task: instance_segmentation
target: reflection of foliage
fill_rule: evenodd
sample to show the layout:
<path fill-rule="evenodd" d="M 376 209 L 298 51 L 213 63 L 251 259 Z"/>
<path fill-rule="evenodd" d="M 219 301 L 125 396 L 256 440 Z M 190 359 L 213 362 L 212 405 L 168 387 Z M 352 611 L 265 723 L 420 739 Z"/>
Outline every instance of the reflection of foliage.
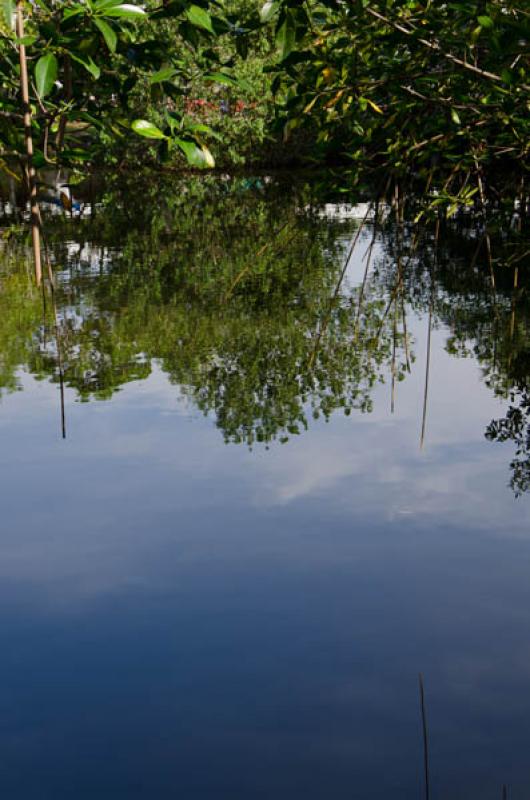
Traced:
<path fill-rule="evenodd" d="M 486 437 L 491 441 L 496 441 L 500 442 L 513 441 L 516 448 L 515 456 L 510 465 L 512 472 L 510 484 L 516 495 L 519 496 L 530 489 L 530 396 L 527 385 L 521 389 L 518 397 L 515 391 L 511 393 L 510 399 L 511 403 L 504 418 L 492 421 L 486 430 Z M 516 401 L 519 405 L 513 405 Z"/>
<path fill-rule="evenodd" d="M 64 380 L 81 400 L 106 399 L 128 382 L 148 377 L 155 361 L 199 410 L 214 417 L 227 442 L 280 441 L 307 428 L 311 416 L 328 418 L 337 410 L 370 410 L 373 385 L 388 376 L 401 381 L 414 358 L 405 335 L 406 314 L 432 311 L 433 325 L 448 328 L 447 351 L 459 357 L 474 356 L 480 365 L 487 385 L 501 398 L 512 398 L 507 420 L 494 421 L 488 430 L 488 439 L 513 440 L 517 449 L 512 485 L 518 493 L 529 488 L 524 448 L 528 446 L 526 399 L 530 394 L 530 316 L 527 301 L 527 281 L 518 256 L 525 238 L 499 222 L 491 237 L 495 291 L 481 238 L 483 229 L 471 215 L 443 223 L 438 242 L 427 224 L 417 242 L 413 225 L 396 226 L 391 215 L 379 223 L 376 255 L 363 289 L 339 281 L 347 245 L 358 223 L 321 217 L 313 188 L 257 178 L 222 179 L 210 177 L 199 180 L 142 182 L 142 192 L 130 178 L 104 189 L 93 214 L 73 222 L 57 216 L 46 226 L 56 274 Z M 36 376 L 59 380 L 58 355 L 49 308 L 43 321 L 41 299 L 31 288 L 22 264 L 4 264 L 0 285 L 0 302 L 6 310 L 0 318 L 0 388 L 15 388 L 17 368 L 24 367 Z M 513 285 L 516 264 L 520 265 L 516 290 Z"/>
<path fill-rule="evenodd" d="M 34 361 L 36 372 L 40 374 L 40 365 L 36 356 L 38 350 L 39 326 L 42 322 L 42 302 L 32 280 L 32 276 L 26 272 L 24 253 L 9 249 L 0 242 L 0 295 L 2 312 L 0 318 L 0 397 L 3 390 L 13 391 L 19 388 L 19 382 L 16 374 L 19 367 L 29 364 L 30 359 Z"/>
<path fill-rule="evenodd" d="M 281 432 L 283 438 L 307 427 L 306 406 L 310 405 L 314 416 L 329 417 L 334 410 L 342 407 L 347 414 L 351 408 L 370 409 L 369 390 L 377 378 L 388 349 L 387 337 L 381 339 L 380 346 L 362 351 L 352 347 L 352 314 L 344 307 L 338 307 L 317 348 L 311 329 L 315 324 L 319 309 L 314 307 L 283 309 L 274 314 L 268 310 L 245 314 L 242 303 L 237 303 L 220 314 L 218 309 L 212 314 L 190 312 L 182 303 L 159 310 L 157 315 L 147 320 L 147 326 L 139 342 L 142 347 L 160 358 L 163 368 L 204 413 L 214 410 L 219 426 L 229 441 L 269 441 Z M 371 312 L 370 324 L 375 328 L 379 317 L 375 307 Z M 161 327 L 171 335 L 159 341 Z"/>
<path fill-rule="evenodd" d="M 94 218 L 81 219 L 77 228 L 63 219 L 50 221 L 48 238 L 55 265 L 64 381 L 84 400 L 109 398 L 122 384 L 148 376 L 154 359 L 203 413 L 213 414 L 227 442 L 282 441 L 308 427 L 308 415 L 328 417 L 337 409 L 371 409 L 370 390 L 391 360 L 392 323 L 384 317 L 385 301 L 374 284 L 365 291 L 361 334 L 357 330 L 357 295 L 347 290 L 335 292 L 353 223 L 325 220 L 314 212 L 308 187 L 284 192 L 262 180 L 217 181 L 209 179 L 173 185 L 148 185 L 140 196 L 135 186 L 108 191 Z M 40 369 L 57 381 L 57 343 L 50 337 L 50 344 L 39 349 Z M 10 362 L 35 370 L 35 348 L 30 342 L 23 356 Z M 396 378 L 402 371 L 394 357 Z"/>
<path fill-rule="evenodd" d="M 511 204 L 499 205 L 485 224 L 483 215 L 463 214 L 441 223 L 438 240 L 435 245 L 434 229 L 427 227 L 423 232 L 418 246 L 414 250 L 412 229 L 408 227 L 401 243 L 390 223 L 383 233 L 384 256 L 378 266 L 379 277 L 390 289 L 396 279 L 396 265 L 400 259 L 408 264 L 404 273 L 405 295 L 409 306 L 424 315 L 432 307 L 434 323 L 444 325 L 449 332 L 445 347 L 450 354 L 460 357 L 474 357 L 480 366 L 486 384 L 499 398 L 511 400 L 505 419 L 493 420 L 486 430 L 486 437 L 491 441 L 514 441 L 517 455 L 511 464 L 512 474 L 510 485 L 518 495 L 530 489 L 530 417 L 528 411 L 528 399 L 530 395 L 530 307 L 528 303 L 528 237 L 523 224 L 514 224 L 513 199 Z"/>

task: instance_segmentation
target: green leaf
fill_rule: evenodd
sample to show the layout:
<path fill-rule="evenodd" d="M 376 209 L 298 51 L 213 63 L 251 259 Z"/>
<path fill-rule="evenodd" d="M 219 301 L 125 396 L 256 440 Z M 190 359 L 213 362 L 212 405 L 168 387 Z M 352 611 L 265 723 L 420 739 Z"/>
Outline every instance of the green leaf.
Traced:
<path fill-rule="evenodd" d="M 176 138 L 175 141 L 186 157 L 189 165 L 203 169 L 206 168 L 211 168 L 215 166 L 215 161 L 209 149 L 204 145 L 200 146 L 193 142 Z"/>
<path fill-rule="evenodd" d="M 494 25 L 493 19 L 488 16 L 485 15 L 481 16 L 477 16 L 479 17 L 477 19 L 482 28 L 492 28 Z"/>
<path fill-rule="evenodd" d="M 0 20 L 2 17 L 6 24 L 10 29 L 14 28 L 14 24 L 15 0 L 0 0 Z"/>
<path fill-rule="evenodd" d="M 204 76 L 204 80 L 209 82 L 213 82 L 225 85 L 232 86 L 237 86 L 238 82 L 235 78 L 225 73 L 220 72 L 211 73 Z"/>
<path fill-rule="evenodd" d="M 101 71 L 99 67 L 93 60 L 91 56 L 86 57 L 76 54 L 70 53 L 72 59 L 79 63 L 97 80 L 98 80 L 101 74 Z"/>
<path fill-rule="evenodd" d="M 132 19 L 146 16 L 146 11 L 141 7 L 131 4 L 121 4 L 108 6 L 100 5 L 98 8 L 98 15 L 109 17 Z"/>
<path fill-rule="evenodd" d="M 279 28 L 276 34 L 276 44 L 280 49 L 280 57 L 282 61 L 290 54 L 294 47 L 295 43 L 296 29 L 293 21 L 290 16 L 287 16 L 282 24 Z"/>
<path fill-rule="evenodd" d="M 461 121 L 458 112 L 453 107 L 451 110 L 451 117 L 453 121 L 456 125 L 461 125 Z"/>
<path fill-rule="evenodd" d="M 131 127 L 134 132 L 146 138 L 155 139 L 159 140 L 168 138 L 157 126 L 147 120 L 137 119 L 132 122 Z"/>
<path fill-rule="evenodd" d="M 205 133 L 214 138 L 221 141 L 221 135 L 217 132 L 213 130 L 210 126 L 203 123 L 194 123 L 186 125 L 187 130 L 193 133 Z"/>
<path fill-rule="evenodd" d="M 96 13 L 99 13 L 108 9 L 119 5 L 123 5 L 122 0 L 98 0 L 94 3 L 92 0 L 88 0 L 88 4 L 91 10 L 92 10 Z"/>
<path fill-rule="evenodd" d="M 192 5 L 186 10 L 186 15 L 189 21 L 195 26 L 206 30 L 214 34 L 214 31 L 210 15 L 206 10 L 196 5 Z"/>
<path fill-rule="evenodd" d="M 86 8 L 80 5 L 76 5 L 75 7 L 68 8 L 63 11 L 63 18 L 62 16 L 63 21 L 66 21 L 72 17 L 78 15 L 86 13 Z"/>
<path fill-rule="evenodd" d="M 41 98 L 45 97 L 52 89 L 57 78 L 58 70 L 58 62 L 56 56 L 52 53 L 48 53 L 40 57 L 35 66 L 35 79 L 37 92 Z"/>
<path fill-rule="evenodd" d="M 35 35 L 27 35 L 19 39 L 18 37 L 14 39 L 15 44 L 19 46 L 22 45 L 26 46 L 30 46 L 37 42 L 39 37 Z"/>
<path fill-rule="evenodd" d="M 161 83 L 173 79 L 177 74 L 176 70 L 172 67 L 168 67 L 160 70 L 154 73 L 150 76 L 149 81 L 152 84 Z"/>
<path fill-rule="evenodd" d="M 267 0 L 260 10 L 260 18 L 263 23 L 270 21 L 270 20 L 279 9 L 279 3 L 275 0 Z"/>
<path fill-rule="evenodd" d="M 111 25 L 104 20 L 96 16 L 94 19 L 94 23 L 100 31 L 103 36 L 108 47 L 111 52 L 114 53 L 116 52 L 117 42 L 117 36 Z"/>

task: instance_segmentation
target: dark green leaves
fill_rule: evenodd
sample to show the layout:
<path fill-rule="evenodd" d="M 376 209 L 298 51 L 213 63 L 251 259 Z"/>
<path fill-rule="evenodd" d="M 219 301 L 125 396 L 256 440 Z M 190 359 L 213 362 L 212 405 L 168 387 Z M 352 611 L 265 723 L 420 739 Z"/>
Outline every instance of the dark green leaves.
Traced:
<path fill-rule="evenodd" d="M 85 56 L 78 53 L 73 53 L 73 51 L 70 55 L 73 60 L 82 65 L 87 72 L 96 80 L 98 80 L 101 74 L 101 69 L 91 56 Z"/>
<path fill-rule="evenodd" d="M 286 17 L 276 33 L 276 43 L 280 51 L 280 58 L 284 61 L 294 48 L 296 37 L 296 31 L 294 26 L 290 17 Z"/>

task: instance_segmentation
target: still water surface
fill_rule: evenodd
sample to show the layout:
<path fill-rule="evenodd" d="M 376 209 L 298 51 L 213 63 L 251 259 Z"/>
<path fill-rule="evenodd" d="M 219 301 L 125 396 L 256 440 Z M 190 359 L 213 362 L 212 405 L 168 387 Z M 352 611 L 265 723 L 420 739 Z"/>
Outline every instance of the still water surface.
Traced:
<path fill-rule="evenodd" d="M 389 223 L 376 232 L 367 277 L 360 295 L 374 226 L 367 224 L 340 280 L 345 256 L 364 210 L 316 201 L 301 189 L 272 194 L 262 182 L 220 188 L 207 181 L 188 197 L 179 190 L 151 212 L 144 196 L 124 212 L 122 199 L 110 193 L 86 218 L 50 222 L 50 245 L 56 278 L 57 332 L 49 296 L 45 312 L 20 259 L 4 251 L 0 292 L 0 418 L 2 510 L 0 558 L 0 790 L 18 800 L 198 798 L 415 798 L 424 796 L 423 749 L 417 674 L 425 680 L 432 798 L 501 798 L 503 783 L 513 799 L 530 797 L 530 508 L 525 481 L 530 469 L 513 441 L 490 441 L 510 410 L 525 405 L 526 298 L 499 287 L 494 298 L 482 263 L 470 270 L 469 235 L 451 230 L 433 269 L 432 240 L 403 256 L 408 234 Z M 60 384 L 64 378 L 66 438 L 61 437 Z M 427 397 L 424 403 L 429 328 L 431 332 Z"/>

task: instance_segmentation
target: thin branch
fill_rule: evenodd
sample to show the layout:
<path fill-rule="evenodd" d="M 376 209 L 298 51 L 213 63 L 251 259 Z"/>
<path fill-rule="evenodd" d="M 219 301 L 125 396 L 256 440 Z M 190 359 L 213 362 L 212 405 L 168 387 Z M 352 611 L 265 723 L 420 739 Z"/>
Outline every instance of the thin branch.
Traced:
<path fill-rule="evenodd" d="M 398 31 L 408 36 L 412 36 L 415 40 L 430 50 L 438 52 L 445 58 L 455 64 L 466 69 L 483 78 L 498 82 L 504 81 L 501 76 L 486 70 L 484 70 L 444 50 L 438 41 L 434 40 L 430 41 L 422 37 L 416 36 L 416 31 L 392 20 L 374 9 L 366 8 L 367 13 Z M 519 87 L 526 91 L 530 91 L 530 86 L 521 83 Z"/>

